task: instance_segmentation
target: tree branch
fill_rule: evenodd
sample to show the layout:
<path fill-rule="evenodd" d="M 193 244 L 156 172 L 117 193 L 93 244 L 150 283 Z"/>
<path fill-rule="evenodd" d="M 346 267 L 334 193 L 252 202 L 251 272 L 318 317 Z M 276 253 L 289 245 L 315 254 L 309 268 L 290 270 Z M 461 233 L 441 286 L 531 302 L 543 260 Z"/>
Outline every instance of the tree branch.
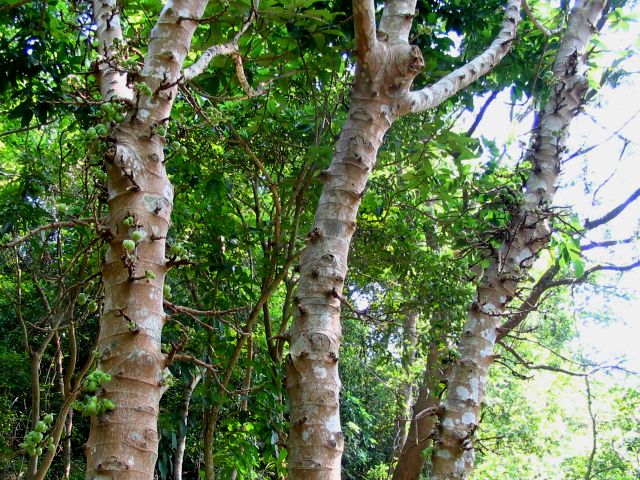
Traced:
<path fill-rule="evenodd" d="M 2 137 L 31 130 L 41 128 L 45 126 L 50 125 L 57 120 L 51 120 L 45 123 L 39 123 L 34 125 L 30 125 L 23 127 L 4 131 L 0 133 L 0 137 Z"/>
<path fill-rule="evenodd" d="M 590 243 L 586 244 L 580 246 L 582 252 L 590 250 L 596 248 L 605 248 L 613 246 L 632 243 L 638 239 L 638 234 L 624 239 L 618 240 L 609 240 L 600 242 L 590 241 Z"/>
<path fill-rule="evenodd" d="M 546 37 L 549 37 L 559 33 L 561 29 L 550 30 L 539 21 L 529 7 L 526 0 L 522 0 L 521 6 L 524 11 L 526 15 L 536 28 L 542 32 Z"/>
<path fill-rule="evenodd" d="M 248 98 L 253 98 L 262 95 L 265 91 L 261 84 L 256 91 L 254 90 L 247 80 L 246 75 L 244 69 L 242 57 L 239 53 L 235 52 L 231 54 L 231 55 L 235 68 L 236 76 L 241 87 L 244 92 Z"/>
<path fill-rule="evenodd" d="M 512 43 L 515 38 L 520 19 L 520 10 L 521 0 L 507 0 L 504 17 L 499 33 L 487 49 L 468 63 L 452 72 L 431 86 L 426 87 L 418 91 L 409 92 L 403 101 L 402 113 L 419 113 L 434 107 L 451 97 L 495 68 L 509 51 Z"/>
<path fill-rule="evenodd" d="M 185 80 L 192 80 L 201 74 L 206 70 L 213 59 L 222 55 L 231 55 L 235 54 L 239 56 L 239 49 L 238 42 L 241 36 L 245 33 L 256 17 L 258 5 L 257 2 L 252 6 L 251 11 L 247 19 L 243 24 L 240 30 L 237 32 L 232 41 L 222 44 L 213 46 L 206 49 L 200 57 L 190 66 L 184 70 L 184 76 Z M 243 78 L 246 83 L 246 78 L 241 60 L 238 67 L 238 64 L 234 58 L 237 73 L 239 68 L 242 70 L 242 78 L 238 77 L 244 92 Z"/>
<path fill-rule="evenodd" d="M 185 80 L 192 80 L 204 72 L 212 60 L 217 57 L 223 55 L 230 55 L 238 50 L 237 42 L 233 41 L 227 43 L 210 47 L 204 51 L 197 61 L 184 70 L 184 76 Z"/>
<path fill-rule="evenodd" d="M 469 137 L 471 137 L 479 125 L 483 118 L 488 108 L 498 95 L 499 90 L 493 90 L 487 98 L 480 109 L 473 122 L 465 134 Z"/>
<path fill-rule="evenodd" d="M 563 159 L 563 164 L 564 164 L 576 157 L 586 154 L 602 145 L 606 144 L 607 142 L 616 137 L 624 139 L 620 133 L 626 126 L 640 114 L 640 111 L 636 111 L 633 115 L 624 122 L 614 131 L 605 139 L 600 143 L 579 149 L 570 155 Z"/>
<path fill-rule="evenodd" d="M 217 373 L 216 367 L 193 356 L 188 354 L 175 354 L 173 357 L 171 363 L 167 362 L 167 368 L 171 364 L 175 362 L 185 362 L 192 363 L 212 372 L 213 373 Z"/>
<path fill-rule="evenodd" d="M 354 23 L 356 44 L 356 54 L 360 60 L 364 59 L 366 54 L 373 50 L 377 42 L 376 35 L 375 7 L 374 0 L 353 0 Z"/>
<path fill-rule="evenodd" d="M 499 327 L 496 341 L 499 342 L 508 334 L 520 325 L 537 305 L 543 293 L 550 288 L 549 286 L 561 268 L 557 262 L 545 272 L 532 289 L 528 297 L 522 304 L 519 311 L 511 315 L 510 318 Z"/>
<path fill-rule="evenodd" d="M 100 79 L 100 89 L 103 100 L 108 101 L 114 98 L 129 100 L 133 99 L 135 93 L 127 84 L 127 74 L 125 70 L 116 67 L 112 61 L 118 53 L 118 45 L 125 45 L 120 19 L 119 8 L 116 0 L 93 0 L 93 14 L 95 26 L 95 36 L 98 43 L 98 51 L 99 55 L 97 67 Z"/>
<path fill-rule="evenodd" d="M 511 347 L 502 342 L 497 342 L 502 347 L 512 355 L 514 356 L 518 363 L 522 364 L 522 365 L 531 370 L 544 370 L 567 374 L 567 375 L 585 377 L 589 374 L 582 372 L 575 372 L 567 370 L 557 367 L 546 365 L 537 365 L 533 364 L 525 359 L 519 354 Z"/>
<path fill-rule="evenodd" d="M 163 301 L 165 307 L 174 312 L 179 313 L 183 313 L 189 315 L 195 315 L 211 317 L 219 317 L 238 312 L 244 310 L 248 308 L 248 306 L 236 307 L 224 310 L 198 310 L 187 307 L 174 304 L 166 300 Z"/>
<path fill-rule="evenodd" d="M 499 342 L 506 336 L 524 322 L 530 312 L 534 310 L 537 306 L 543 293 L 550 289 L 562 286 L 574 285 L 585 282 L 590 275 L 598 271 L 614 271 L 623 272 L 631 270 L 640 266 L 640 259 L 628 265 L 598 265 L 584 271 L 583 275 L 577 278 L 566 278 L 553 281 L 560 269 L 558 261 L 545 272 L 532 289 L 526 300 L 524 300 L 518 312 L 513 313 L 508 320 L 499 327 L 496 341 Z"/>
<path fill-rule="evenodd" d="M 80 225 L 87 225 L 95 223 L 96 219 L 86 218 L 76 220 L 59 222 L 55 222 L 45 225 L 43 225 L 31 231 L 24 235 L 4 244 L 0 244 L 0 248 L 10 248 L 22 243 L 31 237 L 45 230 L 58 229 L 64 227 L 72 227 Z"/>
<path fill-rule="evenodd" d="M 631 194 L 626 200 L 598 219 L 585 221 L 585 229 L 591 230 L 604 224 L 612 220 L 625 210 L 625 209 L 639 197 L 640 197 L 640 188 L 639 188 Z"/>
<path fill-rule="evenodd" d="M 554 281 L 549 283 L 547 288 L 554 288 L 554 287 L 571 285 L 583 282 L 593 273 L 600 271 L 610 271 L 625 272 L 640 267 L 640 258 L 630 264 L 624 265 L 598 265 L 586 270 L 582 276 L 578 278 L 570 278 Z"/>

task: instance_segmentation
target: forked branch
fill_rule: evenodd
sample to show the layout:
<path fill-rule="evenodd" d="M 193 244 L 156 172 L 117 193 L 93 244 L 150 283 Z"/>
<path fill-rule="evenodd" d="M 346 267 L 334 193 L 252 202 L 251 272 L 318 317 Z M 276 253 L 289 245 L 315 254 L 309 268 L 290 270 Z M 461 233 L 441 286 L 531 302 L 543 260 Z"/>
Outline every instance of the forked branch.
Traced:
<path fill-rule="evenodd" d="M 249 16 L 231 41 L 226 43 L 212 46 L 206 49 L 198 59 L 190 66 L 184 70 L 184 76 L 185 80 L 192 80 L 201 74 L 206 70 L 213 59 L 219 56 L 226 55 L 237 55 L 239 58 L 239 40 L 256 18 L 258 5 L 256 1 L 252 7 Z M 242 77 L 241 79 L 239 74 L 239 80 L 246 94 L 242 79 L 246 81 L 241 59 L 239 63 L 234 59 L 236 66 L 236 72 L 240 67 L 242 70 Z"/>

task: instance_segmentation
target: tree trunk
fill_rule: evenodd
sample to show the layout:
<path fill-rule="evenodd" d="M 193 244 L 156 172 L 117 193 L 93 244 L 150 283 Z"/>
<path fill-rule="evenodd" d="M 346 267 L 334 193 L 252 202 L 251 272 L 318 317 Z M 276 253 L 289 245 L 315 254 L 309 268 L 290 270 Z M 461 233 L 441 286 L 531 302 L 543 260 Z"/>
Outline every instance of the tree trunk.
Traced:
<path fill-rule="evenodd" d="M 69 479 L 71 472 L 71 437 L 73 422 L 73 410 L 69 410 L 64 421 L 65 424 L 64 429 L 65 437 L 62 447 L 63 456 L 62 477 L 64 479 Z M 63 354 L 61 346 L 60 336 L 57 333 L 54 337 L 56 348 L 56 372 L 58 376 L 59 390 L 62 398 L 66 398 L 69 393 L 66 388 L 63 364 Z"/>
<path fill-rule="evenodd" d="M 550 207 L 554 195 L 569 124 L 578 112 L 587 86 L 586 79 L 585 50 L 603 9 L 602 1 L 587 1 L 580 3 L 572 10 L 566 32 L 562 38 L 553 68 L 556 81 L 545 107 L 534 130 L 534 138 L 528 156 L 532 169 L 525 188 L 524 200 L 519 210 L 515 212 L 507 238 L 497 252 L 479 285 L 476 299 L 471 308 L 459 343 L 460 360 L 453 368 L 448 384 L 448 391 L 433 458 L 433 480 L 467 479 L 473 467 L 474 459 L 472 436 L 478 424 L 481 403 L 484 398 L 488 372 L 493 359 L 493 351 L 500 323 L 509 302 L 514 296 L 519 282 L 523 279 L 538 253 L 547 243 L 551 233 L 548 220 L 552 214 Z"/>
<path fill-rule="evenodd" d="M 92 417 L 90 436 L 86 444 L 87 478 L 149 480 L 153 478 L 158 446 L 157 420 L 160 398 L 163 390 L 162 375 L 165 359 L 161 351 L 161 333 L 165 320 L 163 305 L 163 285 L 168 266 L 165 257 L 165 239 L 169 226 L 173 200 L 173 189 L 167 177 L 164 165 L 164 131 L 177 90 L 176 85 L 197 24 L 189 20 L 178 21 L 178 17 L 199 18 L 204 12 L 206 0 L 171 0 L 166 3 L 150 36 L 148 52 L 140 78 L 150 90 L 139 88 L 132 93 L 122 73 L 113 68 L 114 39 L 121 39 L 116 1 L 95 0 L 94 14 L 101 58 L 99 64 L 101 91 L 105 100 L 134 99 L 125 120 L 112 127 L 107 140 L 110 144 L 105 152 L 105 164 L 108 175 L 108 195 L 109 215 L 105 228 L 110 244 L 102 266 L 105 295 L 98 342 L 99 368 L 112 375 L 112 381 L 102 387 L 99 397 L 115 402 L 115 410 Z M 136 241 L 133 249 L 124 247 L 123 241 L 132 239 L 135 231 L 144 231 L 144 238 Z"/>
<path fill-rule="evenodd" d="M 403 350 L 402 359 L 402 365 L 405 377 L 398 400 L 398 408 L 399 418 L 394 450 L 394 459 L 398 459 L 402 452 L 407 438 L 408 430 L 407 420 L 411 413 L 411 407 L 413 392 L 413 383 L 411 379 L 411 367 L 415 361 L 417 338 L 417 323 L 418 313 L 414 310 L 412 310 L 405 315 L 403 322 L 403 339 L 402 346 Z"/>
<path fill-rule="evenodd" d="M 384 112 L 390 112 L 390 100 L 388 96 L 375 100 L 369 88 L 362 88 L 364 74 L 360 71 L 354 89 L 353 101 L 330 167 L 324 172 L 325 186 L 317 209 L 313 228 L 308 237 L 308 245 L 301 258 L 300 277 L 291 336 L 290 352 L 287 362 L 287 388 L 290 405 L 290 430 L 288 441 L 290 479 L 339 479 L 343 439 L 339 415 L 339 401 L 340 383 L 337 366 L 341 336 L 340 314 L 341 294 L 347 269 L 347 259 L 350 242 L 356 226 L 355 222 L 357 211 L 369 173 L 375 163 L 377 150 L 390 123 Z"/>
<path fill-rule="evenodd" d="M 72 460 L 72 442 L 73 420 L 73 411 L 74 410 L 70 409 L 67 414 L 65 421 L 64 434 L 64 442 L 62 447 L 63 451 L 63 479 L 69 479 L 71 474 Z"/>
<path fill-rule="evenodd" d="M 248 393 L 251 387 L 252 377 L 252 370 L 251 363 L 253 360 L 253 339 L 250 335 L 247 340 L 247 355 L 248 365 L 245 374 L 245 378 L 243 384 L 243 391 Z M 248 396 L 245 394 L 240 404 L 240 411 L 245 413 L 248 409 L 249 405 L 248 400 Z M 238 471 L 236 467 L 231 471 L 230 480 L 236 480 L 238 476 Z M 241 448 L 240 453 L 241 455 L 245 449 Z M 244 431 L 244 427 L 240 428 Z"/>
<path fill-rule="evenodd" d="M 290 352 L 287 362 L 287 389 L 290 406 L 290 427 L 288 441 L 289 463 L 289 479 L 326 480 L 339 479 L 343 442 L 339 413 L 340 382 L 337 367 L 341 337 L 340 310 L 350 242 L 356 227 L 357 211 L 384 135 L 398 115 L 433 108 L 492 69 L 508 51 L 519 21 L 519 0 L 508 0 L 506 18 L 499 34 L 487 51 L 432 86 L 416 92 L 409 92 L 413 80 L 424 64 L 420 48 L 407 44 L 415 8 L 415 0 L 397 0 L 388 2 L 384 9 L 378 30 L 375 21 L 375 6 L 373 0 L 353 0 L 357 63 L 349 113 L 339 138 L 331 164 L 322 174 L 324 185 L 316 211 L 313 227 L 307 238 L 307 246 L 301 256 L 298 292 L 294 300 L 296 306 L 290 336 Z"/>
<path fill-rule="evenodd" d="M 176 451 L 174 457 L 174 480 L 182 480 L 182 475 L 184 455 L 188 430 L 188 418 L 190 402 L 195 389 L 202 377 L 201 373 L 196 373 L 185 387 L 180 405 L 179 406 L 179 421 Z"/>
<path fill-rule="evenodd" d="M 215 480 L 215 468 L 213 448 L 216 427 L 221 400 L 205 410 L 203 417 L 203 436 L 204 454 L 203 456 L 205 476 L 205 480 Z M 209 392 L 212 384 L 213 373 L 208 370 L 205 374 L 205 379 L 204 388 L 205 392 Z"/>
<path fill-rule="evenodd" d="M 410 422 L 408 435 L 393 472 L 393 480 L 417 480 L 424 467 L 426 459 L 423 452 L 432 442 L 436 425 L 437 415 L 437 408 L 439 403 L 438 386 L 443 375 L 439 363 L 440 351 L 436 341 L 431 341 L 429 347 L 429 352 L 426 365 L 416 401 L 413 407 L 412 417 Z"/>
<path fill-rule="evenodd" d="M 36 423 L 40 420 L 40 370 L 42 355 L 39 351 L 30 351 L 31 373 L 31 404 L 30 427 L 34 431 Z M 33 479 L 38 471 L 38 456 L 36 455 L 29 456 L 28 470 L 27 474 L 29 479 Z"/>
<path fill-rule="evenodd" d="M 395 118 L 395 93 L 408 90 L 413 79 L 423 66 L 420 50 L 405 43 L 392 45 L 384 42 L 376 42 L 373 4 L 364 6 L 356 2 L 354 6 L 355 14 L 358 58 L 351 105 L 329 168 L 323 172 L 324 187 L 316 212 L 314 226 L 307 238 L 308 244 L 301 257 L 300 274 L 287 368 L 287 388 L 290 405 L 290 430 L 288 441 L 290 479 L 339 479 L 343 441 L 339 413 L 340 382 L 337 367 L 341 335 L 340 312 L 342 290 L 347 270 L 347 259 L 351 238 L 356 228 L 356 216 L 369 174 L 375 165 L 377 151 L 387 130 Z"/>

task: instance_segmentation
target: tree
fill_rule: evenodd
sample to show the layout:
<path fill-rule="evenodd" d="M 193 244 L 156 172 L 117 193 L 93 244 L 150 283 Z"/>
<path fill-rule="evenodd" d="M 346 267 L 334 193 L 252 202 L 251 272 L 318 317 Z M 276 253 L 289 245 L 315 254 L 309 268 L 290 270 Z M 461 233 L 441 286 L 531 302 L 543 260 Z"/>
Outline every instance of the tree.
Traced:
<path fill-rule="evenodd" d="M 604 7 L 602 2 L 585 2 L 572 10 L 566 32 L 563 36 L 553 68 L 556 81 L 544 110 L 534 128 L 535 135 L 529 155 L 532 169 L 526 184 L 523 202 L 513 217 L 508 236 L 496 253 L 480 281 L 476 300 L 470 310 L 460 343 L 460 360 L 453 368 L 448 383 L 449 393 L 446 398 L 433 458 L 433 479 L 456 478 L 467 478 L 473 468 L 473 450 L 469 445 L 470 439 L 479 422 L 481 403 L 484 396 L 488 370 L 491 362 L 493 347 L 501 325 L 501 315 L 509 301 L 514 298 L 520 280 L 548 239 L 551 232 L 548 224 L 551 213 L 550 209 L 560 168 L 561 157 L 571 120 L 578 112 L 587 88 L 585 73 L 586 48 Z"/>
<path fill-rule="evenodd" d="M 518 1 L 508 1 L 505 10 L 505 19 L 496 38 L 485 52 L 431 86 L 415 92 L 410 91 L 413 80 L 425 64 L 419 48 L 408 43 L 416 2 L 390 2 L 383 11 L 380 23 L 376 29 L 374 1 L 354 1 L 354 16 L 356 55 L 356 70 L 348 116 L 340 135 L 331 164 L 323 173 L 324 186 L 316 211 L 314 225 L 307 238 L 308 243 L 300 262 L 300 280 L 295 300 L 296 312 L 290 334 L 290 357 L 287 363 L 287 387 L 290 404 L 291 425 L 289 435 L 289 478 L 339 478 L 343 438 L 339 416 L 339 396 L 340 384 L 337 367 L 341 335 L 340 309 L 350 241 L 356 227 L 356 215 L 370 171 L 375 167 L 377 153 L 386 132 L 396 118 L 404 114 L 421 112 L 434 107 L 491 70 L 507 54 L 520 18 Z"/>
<path fill-rule="evenodd" d="M 151 478 L 155 467 L 158 443 L 157 424 L 160 398 L 165 388 L 166 357 L 161 353 L 161 332 L 166 319 L 163 306 L 164 276 L 177 261 L 166 258 L 165 245 L 173 204 L 173 190 L 165 171 L 165 135 L 180 81 L 185 77 L 192 78 L 205 70 L 211 60 L 221 54 L 236 54 L 238 38 L 250 23 L 252 16 L 231 42 L 206 49 L 201 58 L 182 73 L 193 36 L 208 2 L 169 2 L 164 5 L 156 25 L 151 31 L 140 71 L 135 71 L 135 60 L 127 51 L 131 46 L 123 33 L 119 8 L 116 2 L 93 2 L 93 17 L 98 53 L 96 76 L 99 84 L 105 122 L 87 130 L 90 138 L 105 141 L 104 150 L 100 145 L 91 153 L 104 155 L 109 216 L 96 222 L 98 232 L 109 245 L 102 264 L 103 299 L 101 303 L 100 332 L 96 347 L 99 377 L 98 392 L 79 405 L 84 413 L 92 416 L 92 429 L 86 448 L 88 476 L 105 475 L 121 478 Z M 37 471 L 37 455 L 32 456 L 31 476 L 43 479 L 56 451 L 49 449 Z M 38 384 L 37 373 L 46 342 L 34 355 L 33 384 Z M 67 409 L 78 394 L 78 384 L 71 393 L 68 379 L 65 386 L 68 394 Z M 83 387 L 90 394 L 97 390 L 91 381 Z M 32 408 L 34 426 L 39 416 L 38 408 Z M 54 322 L 48 338 L 52 338 L 60 320 Z M 76 296 L 66 307 L 66 311 L 72 310 Z M 56 442 L 60 438 L 59 419 Z M 69 225 L 83 223 L 72 220 Z"/>

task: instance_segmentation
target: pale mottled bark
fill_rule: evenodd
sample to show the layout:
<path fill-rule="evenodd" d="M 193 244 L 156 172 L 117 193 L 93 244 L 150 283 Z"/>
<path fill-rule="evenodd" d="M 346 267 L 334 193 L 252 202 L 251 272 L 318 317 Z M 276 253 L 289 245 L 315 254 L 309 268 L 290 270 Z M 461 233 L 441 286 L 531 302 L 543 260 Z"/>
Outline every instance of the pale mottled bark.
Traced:
<path fill-rule="evenodd" d="M 337 366 L 341 336 L 340 313 L 340 298 L 346 273 L 349 244 L 356 227 L 355 220 L 368 175 L 375 163 L 376 153 L 389 126 L 389 98 L 381 95 L 378 101 L 371 103 L 370 83 L 363 80 L 364 74 L 360 73 L 348 118 L 343 129 L 331 166 L 324 172 L 325 186 L 317 209 L 313 228 L 308 237 L 309 244 L 302 255 L 294 321 L 291 331 L 290 353 L 287 363 L 287 388 L 289 397 L 291 422 L 288 444 L 290 461 L 289 479 L 340 479 L 340 463 L 343 446 L 343 438 L 338 409 L 340 384 Z M 358 84 L 366 83 L 366 87 L 359 91 Z"/>
<path fill-rule="evenodd" d="M 385 4 L 384 12 L 381 18 L 378 30 L 380 39 L 384 40 L 387 44 L 398 44 L 407 43 L 412 26 L 416 8 L 416 0 L 387 0 Z"/>
<path fill-rule="evenodd" d="M 313 228 L 308 236 L 308 244 L 301 257 L 299 284 L 293 325 L 290 334 L 290 353 L 287 363 L 287 388 L 290 404 L 290 430 L 288 439 L 290 479 L 333 480 L 340 478 L 340 464 L 343 448 L 343 437 L 338 408 L 340 385 L 337 365 L 341 338 L 340 308 L 350 242 L 356 227 L 356 216 L 369 174 L 375 165 L 377 152 L 386 132 L 398 115 L 435 106 L 494 67 L 508 50 L 519 19 L 519 0 L 508 0 L 507 15 L 499 43 L 464 72 L 466 80 L 453 82 L 451 87 L 437 89 L 437 94 L 431 94 L 429 103 L 422 100 L 429 95 L 409 92 L 413 80 L 424 64 L 420 49 L 407 43 L 415 8 L 415 0 L 390 0 L 383 12 L 379 32 L 376 36 L 375 8 L 373 0 L 354 0 L 353 4 L 356 39 L 356 74 L 351 97 L 352 102 L 329 168 L 321 174 L 325 184 L 317 207 Z"/>
<path fill-rule="evenodd" d="M 166 3 L 150 36 L 147 56 L 139 79 L 150 87 L 152 95 L 138 94 L 124 121 L 112 128 L 105 156 L 105 164 L 108 175 L 108 193 L 109 215 L 106 224 L 109 246 L 102 268 L 105 295 L 98 346 L 100 368 L 112 375 L 112 380 L 101 389 L 99 396 L 114 401 L 117 409 L 92 419 L 91 432 L 85 448 L 87 459 L 87 479 L 148 480 L 153 478 L 158 446 L 157 419 L 160 398 L 163 390 L 162 375 L 165 359 L 161 351 L 161 333 L 165 320 L 163 308 L 163 283 L 168 266 L 165 257 L 165 239 L 169 226 L 173 200 L 173 189 L 166 175 L 163 150 L 165 139 L 157 130 L 166 126 L 176 94 L 176 87 L 197 23 L 189 20 L 178 21 L 179 16 L 197 18 L 203 14 L 207 0 L 171 0 Z M 99 43 L 108 45 L 121 35 L 114 6 L 105 11 L 105 2 L 95 0 L 94 7 L 98 25 L 97 36 Z M 110 62 L 103 62 L 100 72 L 101 89 L 105 98 L 123 97 L 121 75 L 112 71 Z M 144 230 L 147 234 L 130 253 L 124 250 L 122 241 L 130 238 L 135 230 Z M 124 225 L 123 220 L 133 217 L 134 226 Z M 155 273 L 155 278 L 144 278 L 147 271 Z"/>
<path fill-rule="evenodd" d="M 512 43 L 515 39 L 517 30 L 520 20 L 520 10 L 521 0 L 507 0 L 505 8 L 505 15 L 499 33 L 487 49 L 468 63 L 452 72 L 434 84 L 417 91 L 409 93 L 403 101 L 400 107 L 401 111 L 407 111 L 415 113 L 424 111 L 433 108 L 485 75 L 495 68 L 509 51 Z"/>
<path fill-rule="evenodd" d="M 107 101 L 113 98 L 132 99 L 134 95 L 132 89 L 127 86 L 127 76 L 126 71 L 114 68 L 114 58 L 118 51 L 118 44 L 122 45 L 123 37 L 117 0 L 94 0 L 93 5 L 93 16 L 96 29 L 96 38 L 98 42 L 98 68 L 100 80 L 100 89 L 103 99 Z"/>
<path fill-rule="evenodd" d="M 493 359 L 493 352 L 502 317 L 520 282 L 533 262 L 537 254 L 547 243 L 551 233 L 548 220 L 551 214 L 550 207 L 554 195 L 568 128 L 572 120 L 578 112 L 587 87 L 585 75 L 585 51 L 602 11 L 603 1 L 587 1 L 578 4 L 571 13 L 567 29 L 561 41 L 553 69 L 555 84 L 535 129 L 532 145 L 527 158 L 533 167 L 525 187 L 524 200 L 519 210 L 515 212 L 507 238 L 494 257 L 478 287 L 476 300 L 472 306 L 460 340 L 459 348 L 461 356 L 449 378 L 448 389 L 434 453 L 432 480 L 467 479 L 473 467 L 474 459 L 472 437 L 479 420 L 481 403 L 484 397 L 489 367 Z"/>
<path fill-rule="evenodd" d="M 255 96 L 261 92 L 252 90 L 247 81 L 239 52 L 238 42 L 240 38 L 247 30 L 255 18 L 258 0 L 254 0 L 250 15 L 231 41 L 224 44 L 214 45 L 206 49 L 196 61 L 183 71 L 183 75 L 186 80 L 191 80 L 204 73 L 213 59 L 218 56 L 231 55 L 235 65 L 237 78 L 243 89 L 249 96 Z"/>
<path fill-rule="evenodd" d="M 350 241 L 356 227 L 356 215 L 369 175 L 375 164 L 377 151 L 387 130 L 395 118 L 393 106 L 395 95 L 407 91 L 413 79 L 423 66 L 422 56 L 417 48 L 404 43 L 393 45 L 375 39 L 373 1 L 353 2 L 356 24 L 357 66 L 351 106 L 330 166 L 323 174 L 324 187 L 316 212 L 313 229 L 308 236 L 308 245 L 302 255 L 294 321 L 291 331 L 290 354 L 287 363 L 287 389 L 289 397 L 291 422 L 288 442 L 290 479 L 325 480 L 340 478 L 340 465 L 344 442 L 339 415 L 340 382 L 337 367 L 341 337 L 340 307 Z"/>
<path fill-rule="evenodd" d="M 200 58 L 186 69 L 184 71 L 184 76 L 186 80 L 191 80 L 204 72 L 211 61 L 211 60 L 217 56 L 226 55 L 230 55 L 233 53 L 238 51 L 238 47 L 236 43 L 231 42 L 231 43 L 213 46 L 206 50 Z"/>
<path fill-rule="evenodd" d="M 70 478 L 71 471 L 72 449 L 73 416 L 73 410 L 69 408 L 65 421 L 64 433 L 64 437 L 65 437 L 62 449 L 63 449 L 63 479 L 67 479 Z"/>

